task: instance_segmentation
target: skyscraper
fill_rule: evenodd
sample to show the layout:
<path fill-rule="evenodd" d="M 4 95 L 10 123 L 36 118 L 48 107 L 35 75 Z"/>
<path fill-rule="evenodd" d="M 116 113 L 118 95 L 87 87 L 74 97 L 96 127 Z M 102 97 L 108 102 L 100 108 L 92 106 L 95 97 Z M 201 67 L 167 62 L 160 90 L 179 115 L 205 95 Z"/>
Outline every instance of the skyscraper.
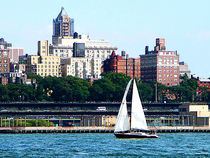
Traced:
<path fill-rule="evenodd" d="M 68 38 L 73 36 L 74 30 L 74 19 L 71 19 L 68 15 L 64 8 L 62 7 L 60 12 L 56 19 L 53 19 L 53 33 L 52 40 L 54 45 L 54 39 L 61 38 Z"/>
<path fill-rule="evenodd" d="M 177 52 L 178 51 L 170 51 L 166 50 L 165 43 L 165 39 L 157 38 L 156 41 L 156 45 L 154 51 L 149 51 L 149 50 L 148 46 L 146 46 L 145 51 L 145 55 L 140 55 L 141 61 L 141 80 L 145 82 L 149 82 L 156 81 L 160 83 L 167 85 L 165 86 L 170 86 L 179 85 L 179 56 Z"/>

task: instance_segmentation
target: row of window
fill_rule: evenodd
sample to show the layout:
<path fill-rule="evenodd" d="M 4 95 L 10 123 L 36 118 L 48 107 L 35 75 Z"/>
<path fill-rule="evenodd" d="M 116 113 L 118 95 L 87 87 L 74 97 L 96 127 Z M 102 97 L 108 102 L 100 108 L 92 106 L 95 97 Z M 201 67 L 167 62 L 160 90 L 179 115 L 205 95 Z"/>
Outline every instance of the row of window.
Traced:
<path fill-rule="evenodd" d="M 38 69 L 38 72 L 41 72 L 39 71 L 43 72 L 43 71 L 47 72 L 47 69 Z M 49 69 L 48 70 L 50 73 L 51 71 L 52 70 L 52 72 L 56 71 L 57 73 L 58 69 L 53 70 L 55 69 Z"/>
<path fill-rule="evenodd" d="M 44 73 L 38 73 L 38 75 L 44 76 L 42 75 L 49 76 L 47 75 L 57 76 L 59 74 L 57 73 L 48 73 L 50 74 Z"/>
<path fill-rule="evenodd" d="M 50 57 L 48 58 L 42 58 L 42 60 L 51 60 L 51 59 L 55 61 L 55 58 L 51 58 Z M 33 57 L 33 61 L 34 60 L 38 58 Z M 57 61 L 59 61 L 59 58 L 57 58 L 56 57 Z M 54 65 L 54 62 L 53 63 Z"/>
<path fill-rule="evenodd" d="M 0 63 L 2 63 L 2 61 L 5 63 L 7 63 L 7 60 L 1 60 L 0 59 Z"/>
<path fill-rule="evenodd" d="M 106 53 L 110 54 L 112 52 L 110 50 L 106 51 L 102 50 L 101 51 L 99 50 L 95 51 L 97 50 L 87 50 L 87 53 L 96 53 L 94 52 L 98 53 L 102 52 L 100 53 Z M 69 49 L 62 49 L 58 50 L 60 49 L 56 50 L 58 49 L 55 50 L 56 54 L 58 52 L 64 52 L 68 53 L 69 52 Z M 74 53 L 73 52 L 73 50 L 70 50 L 70 52 Z"/>
<path fill-rule="evenodd" d="M 174 73 L 172 72 L 177 73 L 179 72 L 176 70 L 172 71 L 174 70 L 163 70 L 165 71 L 159 70 L 159 73 L 163 73 L 161 72 L 168 73 Z"/>
<path fill-rule="evenodd" d="M 177 82 L 179 80 L 175 79 L 174 80 L 172 79 L 160 79 L 158 80 L 162 82 L 163 81 L 169 81 L 173 82 L 173 81 Z"/>
<path fill-rule="evenodd" d="M 9 70 L 5 69 L 0 69 L 0 71 L 8 72 L 7 71 Z"/>
<path fill-rule="evenodd" d="M 38 65 L 38 68 L 43 68 L 43 67 L 47 68 L 47 65 L 42 66 L 44 65 Z M 53 66 L 49 65 L 48 66 L 50 69 L 51 67 L 54 68 L 58 68 L 58 66 L 51 65 Z"/>
<path fill-rule="evenodd" d="M 173 61 L 175 62 L 171 61 L 159 61 L 159 64 L 178 64 L 178 61 Z"/>
<path fill-rule="evenodd" d="M 159 68 L 163 68 L 172 69 L 172 68 L 177 69 L 179 67 L 175 66 L 158 66 Z"/>
<path fill-rule="evenodd" d="M 178 75 L 159 75 L 159 77 L 178 77 Z"/>
<path fill-rule="evenodd" d="M 7 66 L 5 63 L 4 67 L 8 67 Z M 0 64 L 0 67 L 4 66 L 3 65 Z"/>

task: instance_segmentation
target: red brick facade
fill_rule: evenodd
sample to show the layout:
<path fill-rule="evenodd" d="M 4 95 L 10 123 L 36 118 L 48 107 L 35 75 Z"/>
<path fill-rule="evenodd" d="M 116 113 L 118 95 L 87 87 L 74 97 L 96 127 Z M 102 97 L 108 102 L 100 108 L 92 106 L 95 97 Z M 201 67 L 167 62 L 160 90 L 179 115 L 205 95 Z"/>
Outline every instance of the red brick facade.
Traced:
<path fill-rule="evenodd" d="M 203 79 L 192 75 L 192 78 L 197 80 L 198 86 L 198 88 L 196 90 L 196 96 L 201 96 L 204 91 L 208 91 L 209 93 L 210 89 L 210 79 Z"/>
<path fill-rule="evenodd" d="M 113 52 L 110 58 L 104 61 L 103 70 L 105 72 L 113 72 L 126 74 L 126 75 L 131 77 L 132 78 L 136 78 L 134 77 L 140 78 L 140 58 L 127 58 L 129 57 L 123 58 L 123 56 L 116 55 L 114 51 Z"/>
<path fill-rule="evenodd" d="M 141 80 L 145 82 L 149 82 L 156 81 L 163 84 L 167 86 L 172 86 L 179 85 L 179 56 L 176 51 L 166 51 L 165 44 L 165 40 L 163 39 L 156 39 L 156 43 L 155 50 L 153 51 L 148 51 L 148 47 L 146 47 L 145 51 L 145 55 L 141 55 Z"/>

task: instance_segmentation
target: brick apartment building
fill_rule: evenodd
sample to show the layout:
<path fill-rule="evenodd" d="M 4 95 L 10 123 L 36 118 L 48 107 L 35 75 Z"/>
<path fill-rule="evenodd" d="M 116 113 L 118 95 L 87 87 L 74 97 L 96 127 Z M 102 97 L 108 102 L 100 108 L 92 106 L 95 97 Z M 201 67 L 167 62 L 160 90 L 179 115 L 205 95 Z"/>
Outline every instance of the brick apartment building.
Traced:
<path fill-rule="evenodd" d="M 0 74 L 3 74 L 11 72 L 10 71 L 10 59 L 8 57 L 8 53 L 9 51 L 5 45 L 1 45 L 0 43 Z"/>
<path fill-rule="evenodd" d="M 196 95 L 199 99 L 201 102 L 202 98 L 200 97 L 203 93 L 204 92 L 208 92 L 206 91 L 210 92 L 210 79 L 204 78 L 200 78 L 195 75 L 192 75 L 191 78 L 196 80 L 198 84 L 198 88 L 196 90 Z"/>
<path fill-rule="evenodd" d="M 12 44 L 10 44 L 3 40 L 5 39 L 1 38 L 0 41 L 0 84 L 6 85 L 8 82 L 8 78 L 10 70 L 10 59 L 8 57 L 8 53 L 9 51 L 7 47 L 11 45 Z"/>
<path fill-rule="evenodd" d="M 156 81 L 163 84 L 167 86 L 172 86 L 179 85 L 179 56 L 176 51 L 170 51 L 166 50 L 165 43 L 165 39 L 160 38 L 156 38 L 156 45 L 154 49 L 154 51 L 149 51 L 149 47 L 147 45 L 145 48 L 145 55 L 140 55 L 141 61 L 141 80 L 145 82 L 149 82 Z"/>
<path fill-rule="evenodd" d="M 18 63 L 19 61 L 19 56 L 23 56 L 24 54 L 24 48 L 11 47 L 7 48 L 9 49 L 8 56 L 10 58 L 10 62 L 14 63 Z"/>
<path fill-rule="evenodd" d="M 126 75 L 131 77 L 132 78 L 136 78 L 134 77 L 140 78 L 140 58 L 129 58 L 128 55 L 125 54 L 125 51 L 122 51 L 122 56 L 118 55 L 116 55 L 114 51 L 113 51 L 109 59 L 105 60 L 104 63 L 102 70 L 102 71 L 106 72 L 110 72 L 121 73 L 126 74 Z"/>

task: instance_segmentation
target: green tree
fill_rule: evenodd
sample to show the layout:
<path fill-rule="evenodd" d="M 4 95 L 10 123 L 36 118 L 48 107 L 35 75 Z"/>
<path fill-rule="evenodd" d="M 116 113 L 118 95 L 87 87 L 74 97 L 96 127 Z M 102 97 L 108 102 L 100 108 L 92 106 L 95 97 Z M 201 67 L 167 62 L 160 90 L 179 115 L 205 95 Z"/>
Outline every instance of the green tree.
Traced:
<path fill-rule="evenodd" d="M 142 101 L 146 102 L 147 101 L 152 101 L 152 98 L 154 97 L 153 94 L 154 94 L 153 91 L 154 93 L 152 86 L 150 85 L 151 84 L 143 83 L 139 80 L 137 80 L 137 85 L 140 96 Z"/>
<path fill-rule="evenodd" d="M 115 94 L 114 96 L 115 92 L 115 87 L 113 83 L 107 78 L 105 78 L 98 80 L 94 81 L 94 82 L 91 88 L 90 89 L 90 96 L 92 101 L 116 101 Z"/>
<path fill-rule="evenodd" d="M 6 86 L 4 85 L 0 85 L 0 100 L 1 102 L 5 102 L 9 101 L 9 97 L 8 94 L 9 92 Z"/>

